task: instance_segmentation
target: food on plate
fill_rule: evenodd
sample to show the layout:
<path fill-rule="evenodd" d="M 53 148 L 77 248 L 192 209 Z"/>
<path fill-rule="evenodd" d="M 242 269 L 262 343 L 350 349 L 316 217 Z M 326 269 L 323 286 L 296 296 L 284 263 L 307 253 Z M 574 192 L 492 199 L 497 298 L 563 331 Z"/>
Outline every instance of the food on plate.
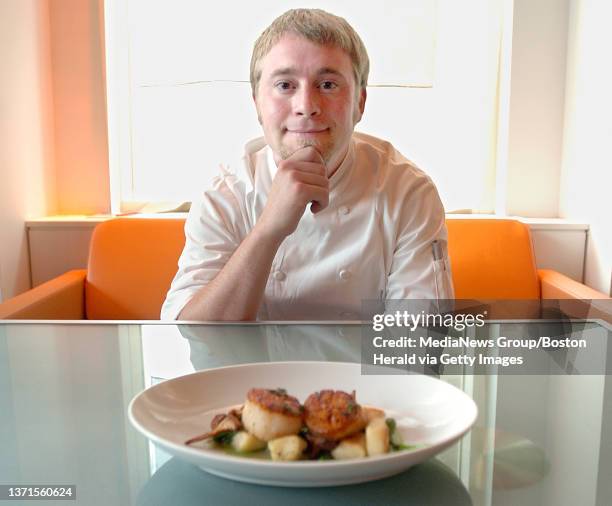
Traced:
<path fill-rule="evenodd" d="M 356 402 L 355 393 L 349 394 L 343 391 L 324 390 L 311 394 L 304 403 L 304 423 L 311 433 L 331 441 L 338 441 L 363 429 L 367 422 L 363 415 L 361 406 Z"/>
<path fill-rule="evenodd" d="M 365 440 L 366 450 L 368 455 L 379 455 L 388 453 L 390 444 L 390 439 L 389 428 L 384 418 L 380 417 L 372 420 L 367 426 L 365 432 Z"/>
<path fill-rule="evenodd" d="M 215 416 L 211 422 L 211 431 L 190 439 L 186 443 L 187 445 L 211 438 L 218 438 L 230 433 L 234 433 L 240 430 L 243 426 L 241 421 L 242 407 L 240 408 L 231 410 L 226 414 L 220 414 Z"/>
<path fill-rule="evenodd" d="M 365 457 L 367 455 L 365 435 L 360 432 L 359 433 L 344 439 L 331 451 L 331 454 L 334 459 L 342 460 Z"/>
<path fill-rule="evenodd" d="M 385 418 L 385 413 L 384 411 L 380 409 L 367 406 L 363 406 L 363 411 L 364 419 L 365 417 L 367 423 L 369 423 L 376 418 Z"/>
<path fill-rule="evenodd" d="M 252 434 L 244 430 L 241 430 L 232 435 L 231 442 L 231 446 L 235 451 L 245 453 L 252 452 L 264 449 L 266 446 L 266 442 L 258 438 Z"/>
<path fill-rule="evenodd" d="M 296 398 L 287 394 L 284 389 L 271 390 L 259 388 L 253 388 L 248 391 L 242 414 L 242 422 L 246 430 L 258 438 L 266 442 L 284 436 L 297 434 L 302 426 L 302 407 Z"/>
<path fill-rule="evenodd" d="M 268 447 L 272 460 L 290 461 L 299 460 L 307 446 L 307 442 L 302 438 L 297 435 L 288 435 L 290 436 L 285 436 L 274 439 L 268 442 Z"/>
<path fill-rule="evenodd" d="M 394 420 L 386 417 L 383 410 L 358 404 L 355 391 L 349 393 L 337 390 L 322 390 L 309 395 L 303 405 L 283 389 L 252 388 L 247 393 L 245 404 L 213 418 L 210 431 L 185 441 L 187 445 L 202 441 L 207 441 L 243 455 L 267 456 L 276 461 L 315 460 L 343 460 L 382 455 L 391 451 L 411 448 L 403 444 Z"/>

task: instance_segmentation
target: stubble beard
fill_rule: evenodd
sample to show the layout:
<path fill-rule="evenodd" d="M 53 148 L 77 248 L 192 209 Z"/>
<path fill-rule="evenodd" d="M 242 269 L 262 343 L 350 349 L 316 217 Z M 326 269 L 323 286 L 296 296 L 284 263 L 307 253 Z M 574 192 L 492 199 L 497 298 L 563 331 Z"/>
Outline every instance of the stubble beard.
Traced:
<path fill-rule="evenodd" d="M 282 159 L 285 160 L 292 156 L 296 152 L 306 147 L 314 147 L 322 157 L 325 163 L 328 163 L 332 156 L 334 144 L 330 142 L 318 142 L 313 139 L 300 139 L 292 146 L 288 146 L 284 144 L 281 144 L 279 152 Z"/>

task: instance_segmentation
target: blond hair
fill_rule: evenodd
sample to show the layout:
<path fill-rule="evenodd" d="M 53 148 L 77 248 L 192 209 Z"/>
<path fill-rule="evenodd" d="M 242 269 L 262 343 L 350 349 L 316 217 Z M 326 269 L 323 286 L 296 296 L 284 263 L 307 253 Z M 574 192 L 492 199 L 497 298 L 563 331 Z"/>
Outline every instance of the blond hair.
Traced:
<path fill-rule="evenodd" d="M 255 43 L 252 54 L 250 68 L 250 80 L 253 94 L 256 94 L 261 75 L 260 62 L 283 35 L 290 33 L 295 34 L 319 45 L 330 45 L 338 47 L 345 51 L 351 60 L 357 90 L 366 89 L 369 71 L 369 60 L 366 49 L 360 37 L 345 19 L 320 9 L 294 9 L 286 12 L 274 20 L 270 26 L 264 30 Z"/>

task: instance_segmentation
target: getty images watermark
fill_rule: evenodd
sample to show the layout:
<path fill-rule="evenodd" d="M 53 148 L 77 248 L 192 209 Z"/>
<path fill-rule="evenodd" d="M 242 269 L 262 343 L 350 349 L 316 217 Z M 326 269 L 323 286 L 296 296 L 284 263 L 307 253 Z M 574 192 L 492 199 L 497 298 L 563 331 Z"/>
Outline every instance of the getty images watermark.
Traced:
<path fill-rule="evenodd" d="M 399 374 L 413 372 L 438 375 L 449 374 L 608 374 L 612 371 L 612 336 L 610 324 L 604 319 L 573 318 L 563 312 L 550 300 L 545 307 L 541 301 L 442 301 L 421 300 L 381 301 L 364 301 L 362 320 L 369 323 L 362 326 L 362 369 L 364 374 Z"/>

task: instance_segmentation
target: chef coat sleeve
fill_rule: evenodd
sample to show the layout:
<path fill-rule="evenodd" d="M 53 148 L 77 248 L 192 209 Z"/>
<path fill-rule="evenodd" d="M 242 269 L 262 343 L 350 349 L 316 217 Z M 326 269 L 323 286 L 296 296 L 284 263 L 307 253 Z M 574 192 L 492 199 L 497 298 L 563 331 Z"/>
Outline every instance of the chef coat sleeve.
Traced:
<path fill-rule="evenodd" d="M 193 202 L 185 223 L 185 245 L 178 263 L 178 270 L 172 282 L 161 311 L 161 320 L 175 320 L 188 302 L 199 290 L 210 282 L 226 264 L 246 234 L 242 212 L 237 191 L 239 185 L 234 176 L 226 175 L 214 179 L 212 189 L 205 192 L 200 200 Z"/>
<path fill-rule="evenodd" d="M 402 202 L 398 216 L 397 239 L 387 283 L 386 299 L 454 299 L 454 293 L 447 246 L 447 234 L 444 209 L 434 184 L 426 175 L 421 174 L 402 197 Z"/>

